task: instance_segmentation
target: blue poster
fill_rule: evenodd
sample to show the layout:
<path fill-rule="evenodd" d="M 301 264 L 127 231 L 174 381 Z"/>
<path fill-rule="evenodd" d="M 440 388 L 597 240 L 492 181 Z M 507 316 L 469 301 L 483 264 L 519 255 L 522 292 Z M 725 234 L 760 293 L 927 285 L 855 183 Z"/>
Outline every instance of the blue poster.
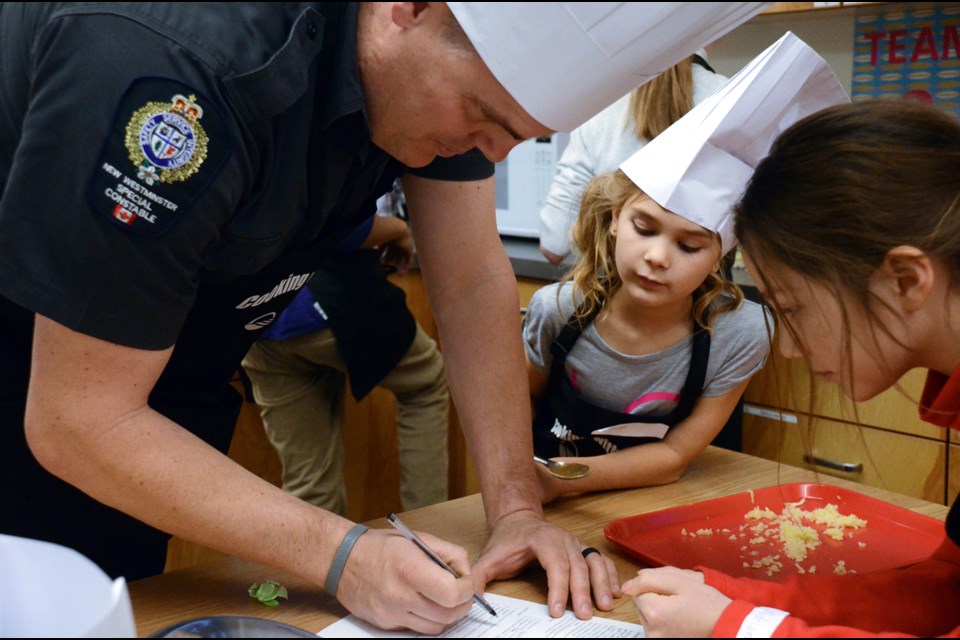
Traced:
<path fill-rule="evenodd" d="M 858 9 L 855 20 L 852 85 L 851 99 L 859 101 L 883 97 L 900 97 L 938 106 L 960 120 L 960 36 L 957 29 L 960 24 L 960 6 L 953 4 L 921 9 L 882 13 L 875 7 Z"/>

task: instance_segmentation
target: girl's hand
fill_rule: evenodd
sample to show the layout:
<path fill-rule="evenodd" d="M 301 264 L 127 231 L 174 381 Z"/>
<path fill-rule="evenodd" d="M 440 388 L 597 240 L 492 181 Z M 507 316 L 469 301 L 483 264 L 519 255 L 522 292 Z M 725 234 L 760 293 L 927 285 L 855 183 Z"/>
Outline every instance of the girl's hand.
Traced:
<path fill-rule="evenodd" d="M 548 504 L 558 497 L 562 492 L 562 484 L 564 480 L 559 479 L 552 475 L 542 464 L 534 462 L 538 481 L 540 486 L 541 504 Z"/>
<path fill-rule="evenodd" d="M 406 236 L 390 242 L 384 245 L 381 251 L 380 256 L 381 263 L 386 266 L 394 267 L 399 275 L 404 275 L 412 264 L 415 253 L 411 238 L 408 233 Z"/>
<path fill-rule="evenodd" d="M 710 637 L 722 612 L 733 601 L 715 588 L 705 585 L 703 573 L 672 567 L 639 570 L 638 576 L 624 583 L 621 591 L 633 596 L 640 620 L 648 637 Z"/>

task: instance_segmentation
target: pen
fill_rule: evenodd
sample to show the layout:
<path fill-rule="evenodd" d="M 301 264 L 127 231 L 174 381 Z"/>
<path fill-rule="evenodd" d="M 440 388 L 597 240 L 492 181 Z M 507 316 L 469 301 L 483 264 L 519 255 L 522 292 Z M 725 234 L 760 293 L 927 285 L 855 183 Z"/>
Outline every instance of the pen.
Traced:
<path fill-rule="evenodd" d="M 459 579 L 460 575 L 423 542 L 419 537 L 400 520 L 396 514 L 391 513 L 387 518 L 388 522 L 398 530 L 405 537 L 412 542 L 423 551 L 437 564 L 451 573 L 455 577 Z M 497 613 L 493 608 L 481 595 L 474 593 L 472 598 L 487 610 L 491 614 L 496 617 Z"/>

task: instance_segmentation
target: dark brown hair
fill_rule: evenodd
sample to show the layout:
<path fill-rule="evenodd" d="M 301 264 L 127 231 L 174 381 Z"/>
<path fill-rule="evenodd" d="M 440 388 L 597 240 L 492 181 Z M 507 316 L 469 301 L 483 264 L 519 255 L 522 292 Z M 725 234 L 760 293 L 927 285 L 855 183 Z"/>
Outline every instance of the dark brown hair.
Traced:
<path fill-rule="evenodd" d="M 869 281 L 892 247 L 910 244 L 949 266 L 952 285 L 960 274 L 960 218 L 957 199 L 960 194 L 960 126 L 953 118 L 938 109 L 911 101 L 892 99 L 845 104 L 829 108 L 796 123 L 777 139 L 767 157 L 759 164 L 735 212 L 735 232 L 745 253 L 756 266 L 762 283 L 770 292 L 777 268 L 785 268 L 806 279 L 827 287 L 841 304 L 847 363 L 851 362 L 849 316 L 840 296 L 854 301 L 871 317 L 873 326 L 890 335 L 871 308 L 876 301 L 869 293 Z M 781 324 L 797 339 L 797 333 L 781 315 Z M 807 346 L 796 342 L 805 354 Z"/>

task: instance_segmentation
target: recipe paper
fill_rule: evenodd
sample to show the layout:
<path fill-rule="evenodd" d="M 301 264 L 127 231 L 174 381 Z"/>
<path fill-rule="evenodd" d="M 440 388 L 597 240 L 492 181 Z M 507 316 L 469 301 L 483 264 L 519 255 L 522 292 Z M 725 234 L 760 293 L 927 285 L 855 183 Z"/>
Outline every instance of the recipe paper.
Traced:
<path fill-rule="evenodd" d="M 484 593 L 485 597 L 499 615 L 493 616 L 475 602 L 467 616 L 437 636 L 428 636 L 410 631 L 384 631 L 358 619 L 352 613 L 318 632 L 318 637 L 339 638 L 419 638 L 423 637 L 466 638 L 646 638 L 642 625 L 594 616 L 591 620 L 578 620 L 571 611 L 566 611 L 561 618 L 552 618 L 546 605 L 494 594 Z"/>

